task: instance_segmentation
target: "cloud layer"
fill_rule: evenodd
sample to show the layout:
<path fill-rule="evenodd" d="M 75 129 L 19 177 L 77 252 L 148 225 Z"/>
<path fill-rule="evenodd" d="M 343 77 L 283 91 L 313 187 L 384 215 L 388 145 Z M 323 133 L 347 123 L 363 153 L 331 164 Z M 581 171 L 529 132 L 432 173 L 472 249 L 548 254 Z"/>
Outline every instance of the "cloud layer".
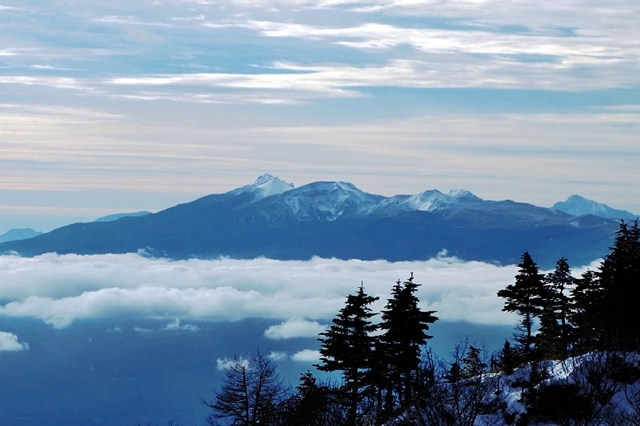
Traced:
<path fill-rule="evenodd" d="M 232 259 L 175 261 L 145 258 L 135 255 L 62 256 L 49 254 L 29 259 L 11 256 L 0 257 L 0 316 L 39 319 L 56 328 L 64 328 L 79 320 L 129 317 L 169 320 L 166 330 L 197 331 L 197 327 L 180 320 L 234 321 L 246 318 L 267 318 L 282 321 L 264 332 L 271 340 L 314 336 L 324 328 L 343 305 L 346 295 L 355 292 L 362 280 L 368 293 L 380 297 L 376 310 L 383 308 L 393 283 L 398 279 L 405 279 L 412 271 L 422 285 L 418 293 L 423 310 L 437 310 L 439 319 L 447 321 L 467 321 L 484 324 L 512 324 L 515 317 L 500 311 L 504 302 L 496 296 L 496 292 L 512 282 L 517 271 L 515 266 L 498 266 L 477 262 L 465 262 L 446 257 L 420 262 L 399 262 L 322 259 L 317 258 L 310 261 L 236 260 Z"/>

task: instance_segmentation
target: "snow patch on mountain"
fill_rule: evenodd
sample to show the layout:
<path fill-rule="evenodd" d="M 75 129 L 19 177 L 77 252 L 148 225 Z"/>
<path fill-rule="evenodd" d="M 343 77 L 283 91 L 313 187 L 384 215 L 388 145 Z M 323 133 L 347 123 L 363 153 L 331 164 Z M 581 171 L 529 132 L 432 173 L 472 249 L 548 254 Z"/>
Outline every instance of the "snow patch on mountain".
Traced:
<path fill-rule="evenodd" d="M 294 188 L 293 184 L 284 181 L 269 174 L 263 174 L 252 184 L 246 185 L 240 188 L 230 191 L 231 194 L 254 193 L 254 201 L 274 195 L 282 194 Z"/>
<path fill-rule="evenodd" d="M 315 182 L 290 191 L 283 195 L 283 201 L 297 217 L 304 219 L 322 219 L 333 221 L 339 217 L 348 214 L 365 214 L 386 197 L 363 192 L 352 184 L 345 182 Z"/>
<path fill-rule="evenodd" d="M 470 204 L 484 201 L 470 192 L 465 190 L 452 190 L 448 193 L 443 193 L 437 190 L 428 190 L 421 193 L 413 195 L 398 195 L 386 198 L 377 205 L 372 207 L 371 212 L 387 212 L 391 210 L 406 211 L 427 211 L 431 212 L 458 204 Z"/>
<path fill-rule="evenodd" d="M 406 204 L 411 210 L 428 211 L 433 211 L 462 202 L 478 202 L 482 200 L 466 190 L 452 190 L 447 195 L 437 190 L 430 190 L 419 194 L 411 196 L 407 199 Z"/>
<path fill-rule="evenodd" d="M 579 195 L 572 195 L 565 201 L 554 204 L 551 208 L 553 210 L 558 210 L 574 216 L 580 216 L 588 214 L 609 219 L 621 219 L 634 220 L 638 216 L 626 210 L 620 210 L 612 208 L 607 205 L 585 198 Z"/>

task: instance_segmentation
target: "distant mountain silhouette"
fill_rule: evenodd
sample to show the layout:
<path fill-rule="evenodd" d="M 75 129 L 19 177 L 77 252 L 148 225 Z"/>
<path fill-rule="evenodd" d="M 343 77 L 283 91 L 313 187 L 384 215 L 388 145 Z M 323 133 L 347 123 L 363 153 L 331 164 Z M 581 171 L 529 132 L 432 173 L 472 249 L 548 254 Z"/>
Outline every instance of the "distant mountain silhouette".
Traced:
<path fill-rule="evenodd" d="M 152 212 L 146 211 L 137 211 L 139 212 L 125 213 L 118 213 L 105 216 L 95 219 L 94 222 L 109 222 L 118 220 L 124 217 L 135 217 L 144 216 L 149 214 Z"/>
<path fill-rule="evenodd" d="M 211 195 L 155 213 L 137 217 L 125 217 L 109 222 L 78 223 L 62 227 L 31 239 L 0 244 L 0 252 L 14 252 L 28 257 L 48 252 L 87 254 L 138 252 L 145 255 L 177 259 L 230 257 L 237 258 L 264 257 L 287 260 L 304 260 L 314 256 L 350 259 L 423 260 L 437 256 L 442 250 L 461 259 L 508 264 L 516 263 L 526 249 L 542 267 L 552 267 L 560 256 L 566 256 L 573 266 L 584 265 L 607 254 L 618 226 L 618 221 L 592 215 L 574 216 L 561 211 L 510 201 L 485 201 L 466 191 L 453 191 L 447 194 L 432 189 L 419 194 L 388 197 L 366 193 L 347 182 L 316 182 L 297 188 L 270 175 L 263 175 L 253 184 L 224 193 Z"/>
<path fill-rule="evenodd" d="M 43 233 L 42 232 L 36 231 L 30 228 L 14 228 L 1 235 L 0 236 L 0 243 L 12 241 L 22 240 L 35 237 Z"/>
<path fill-rule="evenodd" d="M 610 219 L 616 219 L 633 220 L 639 217 L 628 211 L 615 209 L 614 209 L 606 205 L 583 197 L 579 195 L 571 195 L 566 201 L 557 203 L 552 206 L 552 209 L 561 211 L 576 216 L 589 214 Z"/>

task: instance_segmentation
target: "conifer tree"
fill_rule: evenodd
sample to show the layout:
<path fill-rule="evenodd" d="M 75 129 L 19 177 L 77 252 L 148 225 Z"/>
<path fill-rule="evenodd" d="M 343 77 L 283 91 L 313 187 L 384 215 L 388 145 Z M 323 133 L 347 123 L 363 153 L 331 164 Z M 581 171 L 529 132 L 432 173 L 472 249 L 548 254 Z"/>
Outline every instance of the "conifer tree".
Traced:
<path fill-rule="evenodd" d="M 515 276 L 516 282 L 499 291 L 498 296 L 507 299 L 502 310 L 509 312 L 515 312 L 522 316 L 521 325 L 517 329 L 519 333 L 516 338 L 520 344 L 524 359 L 526 361 L 530 360 L 533 349 L 534 338 L 532 333 L 534 322 L 534 318 L 540 315 L 543 311 L 544 289 L 544 276 L 540 273 L 537 265 L 528 252 L 524 252 L 522 256 L 522 260 L 519 265 L 519 274 Z"/>
<path fill-rule="evenodd" d="M 545 277 L 543 297 L 543 310 L 540 316 L 540 328 L 536 338 L 539 349 L 549 355 L 566 358 L 572 329 L 569 319 L 571 315 L 571 301 L 569 294 L 575 282 L 575 278 L 571 274 L 571 270 L 566 258 L 562 257 L 557 261 L 555 270 Z"/>
<path fill-rule="evenodd" d="M 631 227 L 622 220 L 616 237 L 614 245 L 602 263 L 597 274 L 603 291 L 604 336 L 607 349 L 635 350 L 640 349 L 640 317 L 637 313 L 640 302 L 640 229 L 637 219 Z"/>
<path fill-rule="evenodd" d="M 480 355 L 482 351 L 478 348 L 472 345 L 470 345 L 465 356 L 461 360 L 462 370 L 462 374 L 463 378 L 468 379 L 480 376 L 482 374 L 486 371 L 487 365 L 482 359 Z"/>
<path fill-rule="evenodd" d="M 421 359 L 421 349 L 432 336 L 428 335 L 429 325 L 435 322 L 438 318 L 433 315 L 436 311 L 422 311 L 419 306 L 419 299 L 415 294 L 420 284 L 414 282 L 413 272 L 410 277 L 403 283 L 398 280 L 392 290 L 392 295 L 382 313 L 382 322 L 379 327 L 384 331 L 380 338 L 381 355 L 385 358 L 389 376 L 392 386 L 397 393 L 401 406 L 405 406 L 411 403 L 412 387 L 412 380 L 419 367 Z"/>
<path fill-rule="evenodd" d="M 356 425 L 359 401 L 371 390 L 368 381 L 370 374 L 372 353 L 375 339 L 372 334 L 378 327 L 370 321 L 376 314 L 371 311 L 370 305 L 380 298 L 367 295 L 362 284 L 356 294 L 348 296 L 345 306 L 341 309 L 328 330 L 319 334 L 323 337 L 319 338 L 320 344 L 321 364 L 317 365 L 318 370 L 330 372 L 341 371 L 343 378 L 343 390 L 348 402 L 348 425 Z"/>
<path fill-rule="evenodd" d="M 506 340 L 501 351 L 499 352 L 498 359 L 498 366 L 502 372 L 508 375 L 512 374 L 519 363 L 518 356 L 515 350 L 511 347 L 511 343 L 507 340 Z"/>
<path fill-rule="evenodd" d="M 572 341 L 575 347 L 574 353 L 581 354 L 594 350 L 603 349 L 604 315 L 603 317 L 604 301 L 604 292 L 594 271 L 588 270 L 583 273 L 581 278 L 575 280 L 575 286 L 571 292 L 571 302 L 572 304 L 570 320 L 573 325 L 573 334 Z"/>

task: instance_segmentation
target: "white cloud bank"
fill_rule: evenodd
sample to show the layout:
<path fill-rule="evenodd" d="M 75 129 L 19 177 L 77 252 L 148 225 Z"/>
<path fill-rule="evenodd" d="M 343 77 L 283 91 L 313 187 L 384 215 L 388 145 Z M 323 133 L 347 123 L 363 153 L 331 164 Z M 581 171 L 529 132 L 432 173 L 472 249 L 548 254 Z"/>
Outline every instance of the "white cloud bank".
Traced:
<path fill-rule="evenodd" d="M 28 343 L 20 342 L 15 334 L 7 332 L 0 331 L 0 352 L 11 352 L 28 351 L 29 347 Z"/>
<path fill-rule="evenodd" d="M 267 329 L 264 334 L 267 338 L 276 340 L 303 337 L 317 337 L 319 333 L 323 332 L 326 328 L 325 326 L 315 321 L 309 321 L 299 318 L 295 318 L 277 325 L 272 326 Z"/>
<path fill-rule="evenodd" d="M 78 320 L 128 317 L 170 320 L 167 329 L 195 331 L 195 326 L 180 323 L 176 318 L 186 320 L 234 321 L 246 318 L 269 318 L 284 321 L 266 330 L 265 335 L 273 339 L 279 339 L 317 335 L 343 305 L 346 295 L 354 292 L 363 280 L 367 293 L 381 297 L 374 310 L 380 310 L 384 305 L 394 282 L 414 272 L 416 281 L 423 284 L 418 293 L 423 310 L 436 310 L 439 319 L 449 321 L 467 321 L 485 324 L 513 324 L 516 317 L 500 311 L 504 302 L 496 296 L 497 291 L 512 283 L 517 271 L 516 266 L 500 266 L 479 262 L 464 262 L 454 258 L 440 258 L 417 262 L 398 262 L 324 259 L 316 258 L 309 261 L 280 261 L 267 259 L 237 260 L 232 259 L 172 261 L 161 259 L 149 259 L 133 254 L 84 256 L 47 254 L 32 258 L 9 256 L 0 257 L 0 317 L 37 318 L 57 328 L 63 328 Z"/>
<path fill-rule="evenodd" d="M 317 350 L 305 349 L 294 354 L 291 358 L 293 361 L 306 362 L 320 362 L 320 352 Z"/>

